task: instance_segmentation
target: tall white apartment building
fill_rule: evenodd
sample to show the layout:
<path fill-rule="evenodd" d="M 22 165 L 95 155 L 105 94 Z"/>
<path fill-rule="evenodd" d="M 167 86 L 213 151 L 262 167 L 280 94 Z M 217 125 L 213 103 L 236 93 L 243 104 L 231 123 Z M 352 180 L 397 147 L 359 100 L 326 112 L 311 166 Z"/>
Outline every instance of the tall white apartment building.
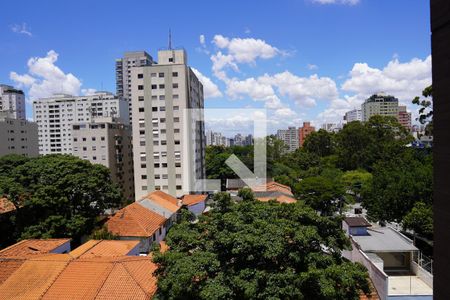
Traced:
<path fill-rule="evenodd" d="M 132 104 L 131 97 L 132 99 L 131 84 L 131 68 L 138 66 L 148 66 L 154 63 L 153 59 L 147 52 L 143 51 L 134 51 L 130 52 L 125 52 L 123 58 L 116 59 L 116 63 L 115 67 L 116 71 L 116 94 L 119 98 L 123 98 L 128 102 L 129 106 L 130 124 L 132 120 Z"/>
<path fill-rule="evenodd" d="M 178 196 L 195 191 L 195 179 L 205 179 L 205 130 L 203 121 L 198 121 L 191 117 L 184 109 L 200 109 L 204 108 L 203 87 L 201 83 L 187 64 L 187 53 L 183 50 L 174 50 L 170 49 L 158 51 L 158 62 L 149 66 L 135 67 L 131 68 L 131 78 L 133 146 L 134 160 L 135 195 L 137 199 L 153 190 L 161 190 L 174 196 Z"/>
<path fill-rule="evenodd" d="M 37 124 L 26 120 L 13 118 L 9 117 L 7 113 L 1 111 L 0 116 L 0 156 L 11 154 L 17 154 L 32 157 L 38 156 L 38 133 Z"/>
<path fill-rule="evenodd" d="M 125 124 L 129 124 L 129 118 L 128 103 L 124 100 L 108 92 L 99 92 L 88 96 L 75 96 L 62 94 L 47 98 L 38 99 L 33 102 L 33 114 L 34 120 L 38 125 L 39 154 L 43 155 L 48 154 L 73 154 L 72 139 L 72 125 L 76 123 L 90 122 L 93 117 L 104 116 L 112 116 L 117 117 L 120 122 Z"/>
<path fill-rule="evenodd" d="M 362 121 L 367 122 L 372 116 L 377 115 L 386 116 L 390 116 L 398 118 L 399 107 L 398 103 L 398 99 L 392 96 L 385 95 L 380 93 L 381 94 L 375 94 L 365 100 L 361 107 L 362 111 Z"/>
<path fill-rule="evenodd" d="M 345 120 L 349 123 L 353 121 L 362 121 L 362 110 L 360 109 L 354 109 L 350 111 L 349 111 L 345 114 L 344 119 Z"/>
<path fill-rule="evenodd" d="M 25 107 L 25 98 L 24 94 L 22 90 L 16 89 L 8 85 L 0 84 L 0 111 L 9 111 L 9 117 L 15 119 L 26 120 Z"/>
<path fill-rule="evenodd" d="M 288 147 L 287 152 L 292 152 L 299 148 L 299 136 L 298 129 L 295 127 L 288 127 L 288 129 L 286 130 L 278 130 L 277 133 L 277 137 L 278 139 L 283 141 Z"/>

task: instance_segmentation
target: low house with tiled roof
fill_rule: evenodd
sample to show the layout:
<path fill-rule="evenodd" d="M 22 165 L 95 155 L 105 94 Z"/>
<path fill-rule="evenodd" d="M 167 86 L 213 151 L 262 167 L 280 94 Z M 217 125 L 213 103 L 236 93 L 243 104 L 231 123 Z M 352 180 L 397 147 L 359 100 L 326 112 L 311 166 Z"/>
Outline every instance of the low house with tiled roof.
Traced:
<path fill-rule="evenodd" d="M 204 194 L 197 194 L 193 195 L 183 195 L 181 199 L 182 201 L 182 205 L 187 207 L 189 211 L 196 215 L 197 216 L 202 214 L 206 207 L 206 202 L 208 195 Z"/>
<path fill-rule="evenodd" d="M 264 201 L 275 200 L 281 203 L 294 203 L 297 201 L 294 196 L 292 192 L 290 187 L 276 182 L 275 181 L 271 181 L 264 184 L 257 186 L 253 187 L 252 190 L 256 199 L 260 201 Z"/>
<path fill-rule="evenodd" d="M 5 214 L 16 210 L 16 207 L 13 202 L 6 198 L 0 198 L 0 215 L 3 214 Z"/>
<path fill-rule="evenodd" d="M 119 239 L 126 240 L 140 240 L 140 252 L 145 253 L 149 252 L 152 243 L 161 241 L 164 237 L 166 232 L 166 223 L 168 219 L 148 209 L 137 202 L 135 202 L 127 206 L 120 210 L 106 222 L 106 226 L 109 232 L 119 237 Z"/>
<path fill-rule="evenodd" d="M 130 250 L 134 249 L 139 241 L 116 241 L 91 241 L 68 253 L 64 254 L 44 253 L 22 258 L 4 256 L 0 258 L 0 299 L 84 299 L 88 300 L 101 299 L 151 299 L 157 290 L 156 279 L 153 274 L 157 267 L 152 261 L 150 257 L 135 256 Z"/>
<path fill-rule="evenodd" d="M 19 242 L 4 249 L 0 250 L 0 258 L 4 257 L 15 258 L 27 258 L 39 255 L 52 253 L 55 254 L 67 253 L 71 251 L 70 239 L 27 239 Z"/>

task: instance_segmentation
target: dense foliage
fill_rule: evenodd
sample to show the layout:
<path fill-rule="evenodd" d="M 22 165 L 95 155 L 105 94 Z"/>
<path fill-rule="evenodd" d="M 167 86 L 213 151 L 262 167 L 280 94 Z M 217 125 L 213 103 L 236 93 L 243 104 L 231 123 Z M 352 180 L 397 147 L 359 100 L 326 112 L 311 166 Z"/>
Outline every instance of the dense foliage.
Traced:
<path fill-rule="evenodd" d="M 364 266 L 343 260 L 341 250 L 348 246 L 348 241 L 340 227 L 340 219 L 320 216 L 303 203 L 287 204 L 253 201 L 249 198 L 237 204 L 232 203 L 229 194 L 221 193 L 215 196 L 215 209 L 195 223 L 184 221 L 172 227 L 166 239 L 171 251 L 156 255 L 154 260 L 159 266 L 157 271 L 158 281 L 158 291 L 157 298 L 162 299 L 358 299 L 361 291 L 369 292 Z M 246 190 L 243 194 L 250 195 Z"/>
<path fill-rule="evenodd" d="M 23 238 L 45 238 L 68 237 L 78 240 L 82 235 L 90 234 L 95 225 L 98 216 L 107 209 L 119 207 L 123 200 L 118 187 L 111 180 L 109 170 L 104 166 L 91 163 L 69 155 L 49 155 L 36 158 L 26 158 L 15 155 L 0 157 L 0 194 L 14 203 L 17 210 L 2 217 L 2 224 L 12 230 L 2 231 L 1 244 L 7 244 Z"/>

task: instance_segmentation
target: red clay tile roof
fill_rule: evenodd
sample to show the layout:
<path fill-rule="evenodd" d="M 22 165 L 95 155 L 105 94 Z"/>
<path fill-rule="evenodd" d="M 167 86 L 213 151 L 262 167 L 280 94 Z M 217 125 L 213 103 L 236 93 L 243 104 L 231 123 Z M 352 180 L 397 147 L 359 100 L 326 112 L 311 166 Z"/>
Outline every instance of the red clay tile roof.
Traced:
<path fill-rule="evenodd" d="M 0 285 L 13 273 L 23 264 L 24 260 L 22 259 L 0 259 Z"/>
<path fill-rule="evenodd" d="M 274 181 L 272 181 L 265 184 L 255 187 L 252 189 L 254 192 L 263 191 L 278 191 L 285 194 L 294 196 L 293 195 L 290 187 L 276 182 Z"/>
<path fill-rule="evenodd" d="M 6 213 L 11 211 L 16 210 L 16 208 L 12 202 L 6 198 L 0 198 L 0 214 Z"/>
<path fill-rule="evenodd" d="M 166 222 L 166 218 L 144 207 L 137 202 L 135 202 L 127 206 L 120 210 L 105 223 L 109 231 L 114 234 L 119 236 L 150 237 Z"/>
<path fill-rule="evenodd" d="M 347 217 L 346 216 L 345 221 L 350 227 L 370 227 L 372 226 L 365 218 L 361 217 Z"/>
<path fill-rule="evenodd" d="M 100 241 L 87 251 L 78 257 L 82 258 L 103 257 L 114 257 L 127 255 L 135 248 L 139 245 L 140 241 L 138 240 L 104 240 Z"/>
<path fill-rule="evenodd" d="M 102 257 L 75 258 L 68 254 L 44 254 L 23 261 L 0 258 L 0 277 L 3 281 L 0 285 L 0 299 L 48 299 L 52 300 L 71 299 L 151 299 L 157 289 L 156 280 L 153 274 L 157 267 L 151 260 L 151 256 L 145 257 L 134 256 Z M 120 241 L 99 241 L 96 245 L 100 245 L 105 242 L 113 249 L 121 248 L 124 244 Z M 95 244 L 91 242 L 89 246 Z"/>
<path fill-rule="evenodd" d="M 256 197 L 256 199 L 260 201 L 267 202 L 271 200 L 276 200 L 277 202 L 284 203 L 293 203 L 297 202 L 297 200 L 291 197 L 289 197 L 285 195 L 276 195 L 278 196 L 270 197 Z"/>
<path fill-rule="evenodd" d="M 173 197 L 172 196 L 161 191 L 153 191 L 153 192 L 141 198 L 140 200 L 148 199 L 168 210 L 172 212 L 173 213 L 177 212 L 180 208 L 178 205 L 179 201 L 177 198 Z"/>
<path fill-rule="evenodd" d="M 0 257 L 21 258 L 31 257 L 32 256 L 49 253 L 57 248 L 70 241 L 70 239 L 31 239 L 27 240 L 23 240 L 19 242 L 0 251 Z"/>
<path fill-rule="evenodd" d="M 182 197 L 182 201 L 183 205 L 191 206 L 199 203 L 205 201 L 208 195 L 198 194 L 194 195 L 185 195 Z"/>

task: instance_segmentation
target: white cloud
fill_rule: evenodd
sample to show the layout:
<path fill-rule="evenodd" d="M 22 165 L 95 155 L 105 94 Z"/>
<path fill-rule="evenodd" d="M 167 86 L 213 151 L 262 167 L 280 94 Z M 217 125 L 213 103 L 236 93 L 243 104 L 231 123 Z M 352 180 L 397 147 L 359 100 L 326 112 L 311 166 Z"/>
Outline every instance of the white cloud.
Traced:
<path fill-rule="evenodd" d="M 205 37 L 202 33 L 199 37 L 199 41 L 201 45 L 205 45 Z"/>
<path fill-rule="evenodd" d="M 360 3 L 360 0 L 310 0 L 314 3 L 319 4 L 336 4 L 351 5 L 355 5 Z"/>
<path fill-rule="evenodd" d="M 89 89 L 81 89 L 82 96 L 83 95 L 87 96 L 91 95 L 94 95 L 97 91 L 98 90 L 91 88 L 87 88 Z"/>
<path fill-rule="evenodd" d="M 27 28 L 27 24 L 25 23 L 21 23 L 23 24 L 14 24 L 10 26 L 11 30 L 16 33 L 23 34 L 27 35 L 31 37 L 32 35 L 32 34 L 29 28 Z"/>
<path fill-rule="evenodd" d="M 317 70 L 318 68 L 318 66 L 314 64 L 307 64 L 307 68 L 310 70 Z"/>
<path fill-rule="evenodd" d="M 14 81 L 19 87 L 28 88 L 28 92 L 30 100 L 35 100 L 33 99 L 48 97 L 56 93 L 65 93 L 75 95 L 79 95 L 82 82 L 71 73 L 64 73 L 59 67 L 55 65 L 58 59 L 58 54 L 54 50 L 50 50 L 45 57 L 32 57 L 27 61 L 28 71 L 26 74 L 21 75 L 15 72 L 10 72 L 10 79 Z"/>
<path fill-rule="evenodd" d="M 246 27 L 244 31 L 246 34 L 250 34 L 251 32 L 250 28 Z"/>
<path fill-rule="evenodd" d="M 378 92 L 384 92 L 391 94 L 400 99 L 409 103 L 415 96 L 420 95 L 422 90 L 426 87 L 431 84 L 431 55 L 423 60 L 415 58 L 408 62 L 402 63 L 396 58 L 389 62 L 383 69 L 373 68 L 366 63 L 355 63 L 349 74 L 349 78 L 342 84 L 342 90 L 352 92 L 366 97 Z"/>
<path fill-rule="evenodd" d="M 192 68 L 193 71 L 202 84 L 203 84 L 204 96 L 206 99 L 211 98 L 220 97 L 223 95 L 222 94 L 218 87 L 212 80 L 201 73 L 201 72 L 194 68 Z"/>
<path fill-rule="evenodd" d="M 275 111 L 275 115 L 278 117 L 284 118 L 287 117 L 292 117 L 296 115 L 296 113 L 291 109 L 287 107 L 282 108 L 278 109 Z"/>

